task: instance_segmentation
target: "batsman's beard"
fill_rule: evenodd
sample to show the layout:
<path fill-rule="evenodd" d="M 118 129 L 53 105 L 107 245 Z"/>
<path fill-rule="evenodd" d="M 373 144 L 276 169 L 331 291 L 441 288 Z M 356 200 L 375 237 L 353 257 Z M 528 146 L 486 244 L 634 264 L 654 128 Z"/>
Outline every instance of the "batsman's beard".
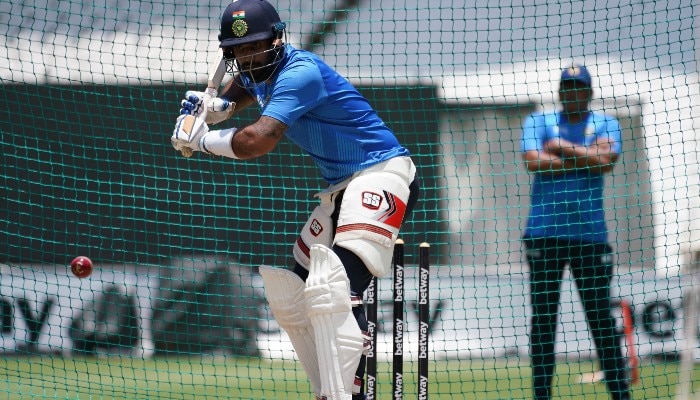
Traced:
<path fill-rule="evenodd" d="M 233 67 L 241 73 L 249 83 L 243 82 L 243 87 L 253 87 L 270 79 L 275 73 L 284 55 L 284 45 L 276 46 L 263 52 L 247 57 L 245 57 L 241 60 L 235 58 L 226 60 L 232 65 L 227 69 L 232 69 Z M 252 58 L 264 52 L 268 57 L 268 61 L 263 63 L 254 63 Z"/>

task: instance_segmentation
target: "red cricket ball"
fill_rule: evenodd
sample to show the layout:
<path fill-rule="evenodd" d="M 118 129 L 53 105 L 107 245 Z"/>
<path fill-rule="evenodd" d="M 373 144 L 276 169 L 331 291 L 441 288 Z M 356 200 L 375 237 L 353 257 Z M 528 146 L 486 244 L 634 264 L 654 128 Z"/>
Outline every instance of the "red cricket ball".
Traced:
<path fill-rule="evenodd" d="M 93 264 L 91 260 L 87 257 L 83 256 L 78 256 L 72 260 L 71 265 L 70 263 L 71 268 L 71 272 L 77 277 L 82 279 L 90 276 L 93 270 Z"/>

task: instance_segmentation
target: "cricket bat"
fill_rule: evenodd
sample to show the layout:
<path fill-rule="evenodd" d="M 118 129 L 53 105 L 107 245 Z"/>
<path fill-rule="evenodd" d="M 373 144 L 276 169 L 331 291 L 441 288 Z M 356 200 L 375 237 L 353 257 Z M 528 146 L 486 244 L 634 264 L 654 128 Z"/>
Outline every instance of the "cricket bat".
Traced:
<path fill-rule="evenodd" d="M 204 92 L 203 101 L 203 106 L 198 114 L 187 116 L 183 122 L 183 131 L 190 135 L 196 117 L 202 120 L 206 120 L 207 111 L 207 105 L 210 100 L 218 96 L 218 91 L 226 73 L 226 62 L 222 54 L 221 49 L 217 53 L 216 61 L 212 64 L 208 78 L 207 87 Z M 193 154 L 193 150 L 184 147 L 181 151 L 182 156 L 190 158 Z"/>

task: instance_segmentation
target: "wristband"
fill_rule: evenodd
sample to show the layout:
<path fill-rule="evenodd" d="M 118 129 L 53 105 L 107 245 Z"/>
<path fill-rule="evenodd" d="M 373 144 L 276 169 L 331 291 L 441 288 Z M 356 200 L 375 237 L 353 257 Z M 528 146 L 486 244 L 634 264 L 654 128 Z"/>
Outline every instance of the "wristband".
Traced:
<path fill-rule="evenodd" d="M 201 138 L 199 142 L 199 147 L 201 151 L 207 154 L 211 154 L 235 159 L 239 159 L 233 151 L 231 144 L 233 137 L 237 131 L 237 128 L 231 128 L 222 130 L 210 131 Z"/>

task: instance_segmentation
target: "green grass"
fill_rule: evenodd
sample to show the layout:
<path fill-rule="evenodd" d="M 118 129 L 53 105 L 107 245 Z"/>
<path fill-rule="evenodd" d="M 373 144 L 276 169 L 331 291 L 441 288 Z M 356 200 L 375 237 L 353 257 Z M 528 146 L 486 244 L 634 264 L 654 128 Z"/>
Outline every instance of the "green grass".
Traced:
<path fill-rule="evenodd" d="M 304 372 L 297 363 L 290 361 L 271 362 L 257 359 L 216 359 L 176 357 L 145 360 L 118 357 L 106 358 L 64 358 L 46 356 L 7 358 L 0 360 L 0 398 L 9 399 L 220 399 L 309 399 L 309 387 Z M 430 399 L 530 399 L 530 369 L 526 360 L 470 360 L 433 362 L 430 367 Z M 558 364 L 555 380 L 555 398 L 575 400 L 608 400 L 609 396 L 603 384 L 578 384 L 577 380 L 581 374 L 594 371 L 596 363 L 587 361 L 579 363 Z M 635 399 L 672 399 L 675 392 L 678 375 L 678 364 L 647 360 L 641 367 L 641 382 L 633 387 Z M 391 388 L 389 364 L 379 364 L 379 399 L 388 399 Z M 415 399 L 415 364 L 406 363 L 404 367 L 405 377 L 405 399 Z M 696 369 L 693 382 L 700 381 L 700 370 Z M 700 391 L 700 382 L 695 389 Z"/>

